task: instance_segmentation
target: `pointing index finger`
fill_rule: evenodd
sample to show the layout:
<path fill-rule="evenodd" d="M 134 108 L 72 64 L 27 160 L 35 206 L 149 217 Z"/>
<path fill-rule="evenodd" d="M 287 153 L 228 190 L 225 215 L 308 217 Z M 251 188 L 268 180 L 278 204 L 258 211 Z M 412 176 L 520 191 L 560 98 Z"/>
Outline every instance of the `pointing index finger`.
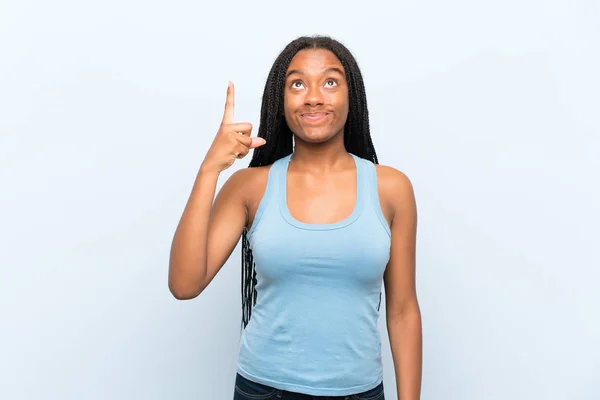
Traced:
<path fill-rule="evenodd" d="M 223 124 L 229 124 L 233 123 L 234 113 L 234 86 L 232 82 L 228 82 L 227 94 L 226 98 L 225 109 L 223 119 Z"/>

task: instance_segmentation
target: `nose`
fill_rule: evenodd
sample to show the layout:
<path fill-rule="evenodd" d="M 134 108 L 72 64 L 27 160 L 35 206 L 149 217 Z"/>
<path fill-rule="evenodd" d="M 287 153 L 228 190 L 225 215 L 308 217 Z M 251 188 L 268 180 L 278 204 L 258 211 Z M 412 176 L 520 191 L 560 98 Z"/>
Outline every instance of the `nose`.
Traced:
<path fill-rule="evenodd" d="M 313 107 L 324 104 L 323 103 L 323 94 L 318 85 L 311 85 L 313 86 L 309 86 L 309 88 L 306 93 L 305 99 L 305 105 Z"/>

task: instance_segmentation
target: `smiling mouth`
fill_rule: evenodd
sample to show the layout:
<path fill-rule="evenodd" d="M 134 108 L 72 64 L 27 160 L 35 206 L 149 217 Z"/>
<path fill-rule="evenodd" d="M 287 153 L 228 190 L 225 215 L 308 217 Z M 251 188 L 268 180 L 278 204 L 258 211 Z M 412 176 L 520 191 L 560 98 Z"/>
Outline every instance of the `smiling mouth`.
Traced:
<path fill-rule="evenodd" d="M 312 122 L 320 121 L 321 120 L 328 116 L 331 113 L 325 112 L 321 112 L 319 113 L 307 113 L 301 114 L 301 116 L 304 120 Z"/>

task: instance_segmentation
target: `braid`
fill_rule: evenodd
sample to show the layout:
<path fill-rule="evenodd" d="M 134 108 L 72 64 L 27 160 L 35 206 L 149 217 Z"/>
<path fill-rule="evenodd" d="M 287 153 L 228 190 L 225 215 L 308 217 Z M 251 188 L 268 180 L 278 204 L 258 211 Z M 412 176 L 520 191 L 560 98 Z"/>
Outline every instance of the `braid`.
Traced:
<path fill-rule="evenodd" d="M 293 152 L 293 134 L 287 125 L 284 114 L 284 88 L 286 72 L 293 58 L 298 51 L 305 49 L 323 49 L 331 51 L 340 61 L 344 68 L 348 85 L 349 101 L 349 112 L 344 128 L 344 145 L 348 152 L 377 164 L 378 160 L 370 134 L 367 104 L 364 82 L 355 58 L 343 44 L 327 36 L 303 36 L 289 43 L 277 57 L 268 75 L 263 93 L 258 136 L 266 139 L 266 144 L 254 150 L 249 167 L 267 166 L 279 159 L 289 155 Z M 248 236 L 248 232 L 245 228 L 242 235 L 242 330 L 246 327 L 250 319 L 252 309 L 257 300 L 256 283 L 256 271 Z"/>

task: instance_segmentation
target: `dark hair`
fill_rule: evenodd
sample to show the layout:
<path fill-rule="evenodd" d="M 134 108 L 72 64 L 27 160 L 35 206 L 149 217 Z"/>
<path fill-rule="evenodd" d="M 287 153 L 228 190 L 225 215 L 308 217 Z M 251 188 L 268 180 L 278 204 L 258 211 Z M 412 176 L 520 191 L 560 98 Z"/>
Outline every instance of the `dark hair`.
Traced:
<path fill-rule="evenodd" d="M 266 144 L 254 150 L 249 167 L 267 166 L 293 152 L 293 135 L 286 122 L 284 114 L 284 88 L 286 73 L 292 59 L 301 49 L 325 49 L 331 51 L 340 61 L 345 71 L 348 86 L 349 108 L 348 116 L 344 128 L 344 142 L 346 151 L 377 164 L 377 158 L 370 134 L 367 103 L 363 79 L 355 58 L 343 44 L 327 36 L 304 36 L 296 39 L 287 45 L 276 59 L 269 73 L 263 93 L 258 137 L 266 139 Z M 252 307 L 256 304 L 256 273 L 252 255 L 247 236 L 248 231 L 244 229 L 242 237 L 242 328 L 245 328 L 250 319 Z"/>

